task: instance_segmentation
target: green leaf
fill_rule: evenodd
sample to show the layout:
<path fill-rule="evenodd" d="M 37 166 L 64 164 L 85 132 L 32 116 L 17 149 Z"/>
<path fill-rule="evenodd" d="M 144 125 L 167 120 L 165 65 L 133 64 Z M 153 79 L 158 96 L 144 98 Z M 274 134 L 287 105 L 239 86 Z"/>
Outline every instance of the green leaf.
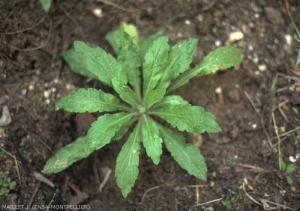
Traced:
<path fill-rule="evenodd" d="M 151 35 L 143 40 L 140 45 L 140 55 L 142 59 L 143 61 L 144 59 L 144 57 L 149 48 L 153 43 L 156 40 L 163 35 L 163 30 L 161 30 Z"/>
<path fill-rule="evenodd" d="M 189 66 L 193 59 L 196 49 L 198 43 L 198 39 L 190 39 L 179 43 L 172 47 L 169 56 L 168 65 L 166 69 L 164 70 L 160 80 L 157 86 L 157 88 L 164 88 L 166 89 L 169 85 L 171 80 L 175 78 L 180 74 L 184 72 Z"/>
<path fill-rule="evenodd" d="M 185 143 L 184 137 L 182 135 L 175 133 L 169 129 L 166 128 L 162 126 L 159 126 L 160 133 L 168 150 L 169 150 L 172 156 L 178 164 L 190 174 L 198 178 L 206 181 L 207 168 L 205 162 L 204 158 L 201 153 L 199 149 L 191 144 L 189 144 Z"/>
<path fill-rule="evenodd" d="M 16 187 L 16 182 L 14 181 L 12 182 L 10 182 L 9 185 L 9 189 L 12 190 Z"/>
<path fill-rule="evenodd" d="M 287 165 L 286 169 L 286 173 L 292 173 L 296 170 L 296 166 L 293 162 L 292 164 Z"/>
<path fill-rule="evenodd" d="M 158 102 L 162 99 L 163 99 L 164 95 L 165 95 L 166 91 L 165 89 L 157 89 L 150 91 L 150 92 L 144 100 L 144 105 L 146 109 L 148 109 L 153 105 Z"/>
<path fill-rule="evenodd" d="M 210 53 L 205 57 L 204 58 L 196 68 L 200 70 L 198 74 L 205 75 L 212 73 L 214 73 L 218 70 L 224 70 L 234 66 L 239 66 L 243 60 L 243 56 L 240 51 L 236 48 L 232 46 L 228 46 L 224 47 L 221 47 Z"/>
<path fill-rule="evenodd" d="M 75 50 L 80 54 L 82 59 L 85 64 L 88 71 L 91 72 L 97 76 L 100 81 L 110 86 L 112 86 L 112 79 L 116 77 L 120 77 L 119 81 L 120 80 L 124 81 L 123 77 L 122 68 L 120 64 L 109 54 L 108 54 L 102 49 L 98 47 L 92 47 L 89 45 L 83 42 L 79 41 L 75 41 L 74 44 Z M 125 83 L 127 81 L 126 77 L 125 79 Z"/>
<path fill-rule="evenodd" d="M 160 158 L 161 153 L 162 155 L 162 140 L 160 136 L 159 135 L 159 131 L 157 126 L 155 122 L 150 118 L 145 115 L 143 119 L 142 130 L 143 140 L 143 144 L 146 150 L 148 156 L 152 159 L 154 164 L 157 165 L 158 165 Z"/>
<path fill-rule="evenodd" d="M 45 174 L 57 173 L 65 169 L 75 162 L 84 158 L 85 158 L 91 154 L 94 150 L 89 147 L 86 137 L 80 137 L 82 138 L 78 138 L 73 142 L 69 144 L 57 151 L 57 153 L 49 159 L 48 160 L 42 171 Z"/>
<path fill-rule="evenodd" d="M 293 180 L 291 176 L 286 176 L 286 177 L 288 184 L 291 184 L 289 185 L 293 184 Z"/>
<path fill-rule="evenodd" d="M 157 104 L 156 108 L 167 108 L 177 105 L 190 105 L 189 102 L 185 101 L 184 99 L 177 95 L 170 95 L 163 98 L 163 100 Z"/>
<path fill-rule="evenodd" d="M 139 105 L 138 101 L 139 101 L 137 96 L 135 92 L 126 84 L 121 84 L 118 79 L 114 78 L 113 78 L 112 82 L 115 90 L 119 95 L 122 100 L 136 107 Z"/>
<path fill-rule="evenodd" d="M 238 49 L 232 46 L 228 46 L 224 47 L 221 47 L 210 53 L 205 57 L 204 58 L 196 67 L 185 72 L 178 77 L 168 89 L 167 92 L 168 93 L 187 83 L 192 78 L 197 75 L 204 75 L 212 73 L 214 73 L 219 69 L 223 70 L 229 68 L 233 66 L 239 66 L 243 59 L 243 56 Z"/>
<path fill-rule="evenodd" d="M 157 84 L 163 72 L 168 64 L 168 53 L 170 49 L 170 47 L 168 43 L 168 38 L 166 37 L 161 37 L 157 39 L 149 49 L 145 56 L 145 59 L 143 67 L 144 69 L 143 75 L 144 77 L 144 98 L 146 98 L 150 91 L 152 91 Z"/>
<path fill-rule="evenodd" d="M 52 2 L 52 0 L 40 0 L 40 2 L 44 11 L 47 13 L 49 12 Z"/>
<path fill-rule="evenodd" d="M 133 88 L 138 95 L 140 95 L 140 88 L 141 84 L 140 77 L 140 72 L 139 68 L 141 64 L 138 47 L 135 43 L 134 45 L 132 38 L 125 32 L 123 28 L 122 27 L 119 31 L 119 39 L 120 47 L 118 55 L 118 63 L 122 65 L 122 69 L 127 76 L 128 79 Z"/>
<path fill-rule="evenodd" d="M 123 106 L 118 99 L 114 96 L 110 94 L 106 93 L 101 90 L 97 90 L 92 88 L 86 89 L 81 89 L 72 92 L 66 96 L 61 99 L 57 104 L 57 108 L 62 108 L 69 112 L 76 112 L 80 113 L 89 112 L 96 112 L 123 110 L 121 109 L 126 108 L 124 104 Z"/>
<path fill-rule="evenodd" d="M 171 107 L 158 108 L 150 113 L 157 115 L 168 122 L 174 127 L 176 127 L 181 131 L 185 130 L 190 133 L 201 133 L 208 132 L 212 133 L 221 132 L 221 129 L 215 120 L 215 116 L 208 112 L 205 112 L 203 108 L 199 106 L 193 106 L 186 104 L 182 105 L 174 105 Z"/>
<path fill-rule="evenodd" d="M 115 30 L 117 31 L 113 31 L 109 33 L 105 36 L 106 39 L 112 47 L 114 51 L 118 56 L 120 48 L 119 35 L 119 30 Z"/>
<path fill-rule="evenodd" d="M 135 25 L 131 24 L 123 23 L 122 26 L 127 34 L 130 35 L 130 36 L 132 39 L 135 45 L 138 46 L 139 44 L 139 34 L 137 29 Z"/>
<path fill-rule="evenodd" d="M 132 119 L 128 122 L 124 124 L 121 128 L 115 135 L 115 136 L 111 139 L 116 141 L 119 140 L 127 133 L 129 129 L 137 120 L 138 119 L 134 118 Z"/>
<path fill-rule="evenodd" d="M 98 77 L 94 74 L 88 71 L 86 68 L 85 64 L 83 63 L 81 58 L 79 54 L 73 48 L 68 50 L 67 50 L 60 54 L 58 55 L 60 56 L 67 62 L 73 72 L 81 75 L 84 76 L 98 80 Z"/>
<path fill-rule="evenodd" d="M 134 43 L 137 47 L 139 43 L 139 37 L 137 28 L 134 25 L 130 24 L 123 23 L 121 27 L 117 30 L 111 32 L 106 35 L 106 39 L 113 48 L 116 54 L 119 55 L 120 47 L 121 46 L 119 33 L 122 28 L 124 28 L 125 32 L 130 36 L 131 40 L 133 40 Z"/>
<path fill-rule="evenodd" d="M 127 141 L 126 142 L 123 146 L 117 158 L 116 165 L 115 175 L 116 177 L 117 185 L 121 188 L 123 196 L 126 197 L 133 187 L 138 175 L 139 171 L 138 167 L 139 163 L 140 146 L 141 138 L 141 134 L 140 123 L 138 123 L 134 130 Z"/>
<path fill-rule="evenodd" d="M 91 150 L 97 150 L 101 148 L 110 142 L 111 140 L 116 134 L 132 117 L 132 115 L 127 113 L 121 112 L 123 113 L 110 114 L 106 114 L 102 116 L 99 117 L 91 126 L 91 127 L 88 132 L 87 137 L 87 141 Z"/>

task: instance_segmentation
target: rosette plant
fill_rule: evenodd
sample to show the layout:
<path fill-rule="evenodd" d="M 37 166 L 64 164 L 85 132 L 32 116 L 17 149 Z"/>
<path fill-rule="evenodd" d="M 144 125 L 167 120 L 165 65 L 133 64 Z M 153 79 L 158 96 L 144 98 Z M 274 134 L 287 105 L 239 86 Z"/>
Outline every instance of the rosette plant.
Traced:
<path fill-rule="evenodd" d="M 178 164 L 190 174 L 202 180 L 206 180 L 207 169 L 205 161 L 199 149 L 190 143 L 186 143 L 184 136 L 178 131 L 185 131 L 189 133 L 216 133 L 222 131 L 215 119 L 214 115 L 206 111 L 201 106 L 194 106 L 179 96 L 170 94 L 175 89 L 187 83 L 194 76 L 207 74 L 216 72 L 217 70 L 239 65 L 242 60 L 242 54 L 232 46 L 222 47 L 210 53 L 198 64 L 193 68 L 189 68 L 196 50 L 198 39 L 187 39 L 171 47 L 166 36 L 162 36 L 162 30 L 141 41 L 135 26 L 123 24 L 119 29 L 108 34 L 106 38 L 115 51 L 116 59 L 102 49 L 80 41 L 75 41 L 74 48 L 65 52 L 61 55 L 68 63 L 73 71 L 99 81 L 115 90 L 116 95 L 92 88 L 85 89 L 81 88 L 68 94 L 57 103 L 57 107 L 70 112 L 82 113 L 87 112 L 101 112 L 100 116 L 91 126 L 86 136 L 78 139 L 59 150 L 54 156 L 49 159 L 44 167 L 43 172 L 48 174 L 60 172 L 75 162 L 87 157 L 94 151 L 100 149 L 112 141 L 119 140 L 128 132 L 130 132 L 129 138 L 124 144 L 117 158 L 115 173 L 117 184 L 120 188 L 124 197 L 128 195 L 134 185 L 139 173 L 139 158 L 141 147 L 144 147 L 147 154 L 152 160 L 155 165 L 159 164 L 163 143 Z M 164 120 L 164 124 L 158 123 L 158 119 Z M 169 125 L 177 129 L 169 129 Z"/>

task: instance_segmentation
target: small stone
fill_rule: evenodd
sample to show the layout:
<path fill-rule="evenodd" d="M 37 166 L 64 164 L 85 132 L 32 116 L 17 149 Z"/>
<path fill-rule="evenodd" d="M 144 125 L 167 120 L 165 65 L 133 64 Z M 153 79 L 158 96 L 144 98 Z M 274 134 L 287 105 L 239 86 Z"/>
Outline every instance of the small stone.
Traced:
<path fill-rule="evenodd" d="M 235 42 L 244 38 L 244 34 L 240 31 L 235 31 L 237 32 L 232 32 L 229 36 L 228 42 L 231 43 Z"/>
<path fill-rule="evenodd" d="M 268 67 L 264 64 L 262 64 L 258 65 L 258 67 L 259 71 L 263 71 L 262 72 L 266 70 L 267 68 Z"/>
<path fill-rule="evenodd" d="M 50 94 L 51 93 L 47 90 L 45 90 L 44 93 L 44 98 L 49 98 Z"/>
<path fill-rule="evenodd" d="M 101 8 L 96 8 L 93 10 L 93 14 L 98 18 L 102 18 L 103 17 L 103 13 Z"/>
<path fill-rule="evenodd" d="M 0 127 L 6 126 L 10 124 L 12 120 L 11 117 L 9 110 L 7 106 L 4 106 L 2 113 L 2 115 L 0 119 Z"/>
<path fill-rule="evenodd" d="M 222 88 L 221 87 L 217 87 L 215 90 L 215 93 L 220 94 L 222 93 Z"/>
<path fill-rule="evenodd" d="M 194 135 L 193 133 L 193 145 L 197 147 L 198 148 L 200 148 L 201 147 L 203 143 L 203 139 L 201 134 L 199 134 L 195 133 Z"/>
<path fill-rule="evenodd" d="M 69 92 L 70 91 L 75 89 L 75 86 L 72 84 L 68 83 L 66 84 L 66 88 Z"/>
<path fill-rule="evenodd" d="M 185 24 L 187 25 L 191 25 L 191 21 L 189 20 L 185 20 Z"/>
<path fill-rule="evenodd" d="M 222 42 L 220 40 L 216 40 L 215 43 L 216 47 L 217 47 L 221 46 Z"/>
<path fill-rule="evenodd" d="M 30 91 L 33 91 L 34 89 L 34 87 L 31 83 L 28 87 L 29 92 Z"/>
<path fill-rule="evenodd" d="M 24 97 L 27 93 L 27 89 L 23 89 L 21 92 Z"/>

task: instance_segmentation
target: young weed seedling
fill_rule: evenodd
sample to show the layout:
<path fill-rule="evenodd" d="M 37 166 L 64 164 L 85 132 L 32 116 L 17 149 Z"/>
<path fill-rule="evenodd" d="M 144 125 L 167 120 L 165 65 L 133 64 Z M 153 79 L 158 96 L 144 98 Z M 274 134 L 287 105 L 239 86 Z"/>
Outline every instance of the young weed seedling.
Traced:
<path fill-rule="evenodd" d="M 88 112 L 105 112 L 91 126 L 86 136 L 78 139 L 61 149 L 52 157 L 48 160 L 43 170 L 44 173 L 56 173 L 65 169 L 73 163 L 88 156 L 94 151 L 103 147 L 113 140 L 120 140 L 133 126 L 133 130 L 117 157 L 115 173 L 117 184 L 121 189 L 124 197 L 128 195 L 134 185 L 138 175 L 139 156 L 142 144 L 144 146 L 147 154 L 152 160 L 155 165 L 159 164 L 163 143 L 180 166 L 190 174 L 205 181 L 207 170 L 205 161 L 199 149 L 191 144 L 185 142 L 184 136 L 158 123 L 155 119 L 160 118 L 180 131 L 186 131 L 190 133 L 216 133 L 221 131 L 213 115 L 199 106 L 194 106 L 177 95 L 166 95 L 177 88 L 187 83 L 192 77 L 216 72 L 218 70 L 240 65 L 242 58 L 241 53 L 235 48 L 231 46 L 219 48 L 211 53 L 192 69 L 188 69 L 196 50 L 198 39 L 185 40 L 172 47 L 169 46 L 167 37 L 163 36 L 161 31 L 154 34 L 142 41 L 139 40 L 138 32 L 135 26 L 123 24 L 119 30 L 109 33 L 106 38 L 113 48 L 117 56 L 116 59 L 102 49 L 76 40 L 73 48 L 61 54 L 74 72 L 96 79 L 113 88 L 119 97 L 94 88 L 80 89 L 69 94 L 56 104 L 58 108 L 62 108 L 69 112 L 83 113 Z"/>

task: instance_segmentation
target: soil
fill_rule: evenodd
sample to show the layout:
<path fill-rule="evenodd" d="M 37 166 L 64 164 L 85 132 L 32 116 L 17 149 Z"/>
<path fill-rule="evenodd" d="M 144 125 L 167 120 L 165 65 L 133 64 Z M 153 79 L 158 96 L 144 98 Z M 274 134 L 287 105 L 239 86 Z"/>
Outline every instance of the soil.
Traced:
<path fill-rule="evenodd" d="M 295 66 L 300 46 L 296 29 L 300 27 L 300 3 L 296 0 L 194 0 L 160 1 L 130 0 L 124 1 L 94 0 L 80 1 L 68 0 L 64 1 L 54 0 L 48 14 L 43 11 L 38 1 L 15 0 L 7 1 L 1 0 L 0 8 L 0 109 L 7 105 L 13 121 L 8 125 L 0 128 L 0 145 L 2 152 L 0 159 L 0 172 L 9 171 L 9 177 L 18 184 L 6 195 L 0 196 L 1 210 L 16 210 L 16 205 L 26 210 L 25 206 L 60 205 L 86 205 L 91 210 L 217 210 L 300 210 L 300 88 L 299 65 Z M 220 134 L 186 135 L 187 141 L 195 144 L 201 149 L 208 166 L 208 181 L 204 182 L 190 176 L 164 151 L 159 165 L 155 166 L 142 150 L 140 159 L 139 176 L 132 191 L 127 198 L 123 198 L 114 178 L 115 160 L 126 138 L 100 149 L 88 158 L 78 162 L 62 172 L 54 175 L 39 175 L 45 163 L 58 149 L 85 134 L 96 115 L 83 114 L 81 115 L 71 114 L 55 108 L 56 102 L 72 90 L 79 88 L 95 86 L 94 82 L 72 73 L 66 63 L 58 59 L 58 54 L 70 48 L 75 40 L 80 40 L 100 46 L 111 53 L 112 49 L 104 38 L 107 33 L 118 28 L 122 22 L 133 23 L 139 28 L 141 37 L 147 36 L 163 28 L 172 45 L 186 38 L 199 38 L 199 43 L 193 66 L 197 64 L 205 55 L 219 46 L 230 43 L 240 49 L 244 56 L 244 60 L 241 66 L 212 75 L 194 78 L 187 84 L 174 92 L 195 105 L 201 106 L 216 115 L 217 120 L 223 130 Z M 279 166 L 279 156 L 288 164 L 294 163 L 296 169 L 288 175 Z M 234 41 L 229 40 L 230 34 L 237 31 L 243 32 L 244 38 Z M 101 192 L 97 189 L 110 169 L 112 171 Z M 98 17 L 92 12 L 96 9 L 101 9 L 102 14 Z M 292 185 L 287 182 L 286 175 L 293 179 Z M 69 210 L 57 206 L 55 210 Z M 42 206 L 35 209 L 42 210 Z"/>

